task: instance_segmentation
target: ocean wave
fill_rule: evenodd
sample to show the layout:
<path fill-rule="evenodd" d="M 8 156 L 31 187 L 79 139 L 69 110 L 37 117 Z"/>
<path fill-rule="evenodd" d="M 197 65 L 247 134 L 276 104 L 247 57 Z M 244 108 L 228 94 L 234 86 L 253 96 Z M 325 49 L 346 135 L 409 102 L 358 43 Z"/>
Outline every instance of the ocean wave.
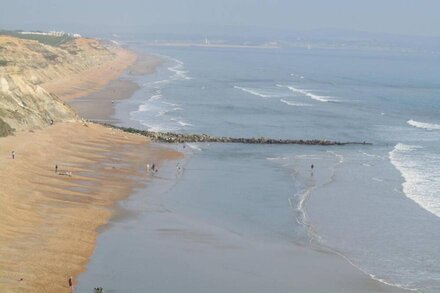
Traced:
<path fill-rule="evenodd" d="M 292 86 L 286 86 L 277 84 L 278 87 L 282 87 L 286 88 L 295 93 L 303 95 L 308 97 L 314 100 L 321 102 L 339 102 L 338 100 L 333 97 L 327 96 L 323 96 L 317 95 L 309 91 L 304 90 L 302 89 L 296 88 Z"/>
<path fill-rule="evenodd" d="M 305 77 L 301 75 L 295 74 L 294 75 L 293 73 L 289 75 L 295 78 L 304 79 Z"/>
<path fill-rule="evenodd" d="M 286 160 L 290 158 L 287 157 L 267 157 L 266 160 L 273 161 L 282 160 Z"/>
<path fill-rule="evenodd" d="M 163 98 L 164 97 L 160 94 L 158 94 L 151 96 L 149 99 L 149 101 L 153 101 L 158 100 Z"/>
<path fill-rule="evenodd" d="M 144 86 L 157 86 L 169 83 L 172 81 L 168 79 L 164 79 L 166 80 L 160 80 L 151 82 L 147 82 L 142 85 Z"/>
<path fill-rule="evenodd" d="M 280 99 L 280 102 L 284 103 L 290 106 L 300 106 L 298 107 L 305 106 L 313 106 L 310 104 L 302 103 L 298 103 L 290 101 L 284 100 L 285 99 Z"/>
<path fill-rule="evenodd" d="M 389 154 L 389 158 L 391 162 L 401 174 L 405 181 L 402 185 L 402 188 L 405 195 L 423 208 L 436 216 L 440 217 L 440 155 L 431 153 L 422 147 L 421 146 L 407 145 L 400 143 L 399 142 Z"/>
<path fill-rule="evenodd" d="M 155 132 L 170 132 L 178 130 L 176 128 L 168 127 L 164 126 L 166 125 L 158 124 L 152 124 L 151 122 L 145 121 L 140 121 L 141 124 L 146 127 L 148 131 Z"/>
<path fill-rule="evenodd" d="M 428 130 L 440 130 L 440 124 L 430 123 L 421 122 L 410 119 L 410 120 L 407 121 L 408 124 L 414 127 L 419 128 L 425 129 Z"/>
<path fill-rule="evenodd" d="M 138 108 L 137 112 L 146 112 L 151 110 L 150 104 L 149 106 L 146 102 L 145 104 L 141 104 Z"/>
<path fill-rule="evenodd" d="M 199 145 L 190 143 L 186 143 L 185 145 L 194 150 L 201 151 L 202 151 L 202 149 Z"/>
<path fill-rule="evenodd" d="M 181 122 L 180 120 L 176 122 L 183 127 L 192 126 L 192 125 L 193 124 L 182 121 Z"/>
<path fill-rule="evenodd" d="M 184 63 L 181 61 L 173 58 L 170 58 L 170 59 L 177 64 L 173 66 L 167 68 L 168 70 L 174 73 L 174 75 L 170 78 L 174 79 L 185 80 L 191 80 L 192 78 L 187 75 L 188 73 L 188 71 L 184 70 Z"/>
<path fill-rule="evenodd" d="M 174 107 L 174 108 L 162 110 L 157 113 L 156 116 L 157 117 L 163 116 L 172 112 L 184 110 L 182 108 L 178 107 Z"/>
<path fill-rule="evenodd" d="M 181 105 L 177 104 L 168 102 L 162 101 L 162 104 L 169 105 L 174 107 L 178 107 Z"/>
<path fill-rule="evenodd" d="M 276 94 L 270 93 L 269 93 L 266 91 L 261 89 L 251 88 L 242 87 L 238 86 L 234 86 L 235 89 L 238 89 L 244 92 L 257 96 L 264 98 L 271 98 L 283 96 L 279 93 L 274 93 Z"/>

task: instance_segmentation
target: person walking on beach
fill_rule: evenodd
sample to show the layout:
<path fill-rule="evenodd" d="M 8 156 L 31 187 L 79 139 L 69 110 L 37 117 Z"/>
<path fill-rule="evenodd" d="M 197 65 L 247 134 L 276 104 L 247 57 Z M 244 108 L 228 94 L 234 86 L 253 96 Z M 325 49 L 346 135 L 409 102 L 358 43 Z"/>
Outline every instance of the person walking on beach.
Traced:
<path fill-rule="evenodd" d="M 311 176 L 313 176 L 313 172 L 314 166 L 315 165 L 311 164 Z"/>
<path fill-rule="evenodd" d="M 58 171 L 58 165 L 55 165 L 55 173 L 59 172 Z"/>
<path fill-rule="evenodd" d="M 11 156 L 12 154 L 12 159 L 15 159 L 15 155 L 16 155 L 15 151 L 12 151 Z"/>
<path fill-rule="evenodd" d="M 68 279 L 68 283 L 69 287 L 71 293 L 73 293 L 73 277 L 72 276 Z"/>

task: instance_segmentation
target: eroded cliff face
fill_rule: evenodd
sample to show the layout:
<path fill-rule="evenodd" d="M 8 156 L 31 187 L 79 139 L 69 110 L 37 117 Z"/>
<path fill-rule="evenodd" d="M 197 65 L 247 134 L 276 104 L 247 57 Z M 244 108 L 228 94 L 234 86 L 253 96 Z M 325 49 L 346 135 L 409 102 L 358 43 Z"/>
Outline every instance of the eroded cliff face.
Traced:
<path fill-rule="evenodd" d="M 10 134 L 13 130 L 17 131 L 37 129 L 49 126 L 51 121 L 66 121 L 79 119 L 77 115 L 72 108 L 55 96 L 44 89 L 41 85 L 46 82 L 64 78 L 71 74 L 76 74 L 87 69 L 104 63 L 114 58 L 114 53 L 102 46 L 98 41 L 89 39 L 74 39 L 60 46 L 49 46 L 36 41 L 20 39 L 8 36 L 0 36 L 0 137 Z"/>

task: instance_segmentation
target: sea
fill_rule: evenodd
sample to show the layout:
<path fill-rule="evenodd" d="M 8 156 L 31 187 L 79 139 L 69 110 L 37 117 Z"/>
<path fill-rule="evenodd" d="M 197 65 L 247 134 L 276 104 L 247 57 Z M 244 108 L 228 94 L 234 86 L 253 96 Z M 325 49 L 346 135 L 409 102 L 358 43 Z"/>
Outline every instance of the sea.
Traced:
<path fill-rule="evenodd" d="M 189 285 L 194 273 L 206 281 L 203 288 L 213 288 L 222 281 L 224 293 L 241 287 L 225 286 L 231 282 L 241 283 L 232 275 L 219 280 L 211 276 L 235 269 L 237 278 L 246 279 L 257 271 L 245 271 L 239 264 L 255 259 L 236 249 L 244 242 L 255 244 L 255 251 L 264 255 L 263 246 L 280 247 L 295 245 L 328 251 L 335 254 L 374 280 L 397 287 L 424 292 L 440 292 L 440 53 L 376 49 L 166 47 L 151 47 L 138 43 L 130 46 L 135 50 L 154 54 L 164 58 L 164 63 L 155 74 L 140 77 L 124 76 L 137 82 L 141 87 L 130 99 L 117 103 L 115 115 L 121 125 L 154 131 L 167 131 L 179 133 L 203 133 L 217 136 L 304 139 L 324 139 L 345 142 L 367 142 L 372 144 L 336 146 L 211 144 L 189 143 L 172 147 L 187 154 L 184 160 L 163 166 L 153 184 L 135 195 L 136 200 L 122 203 L 123 208 L 137 212 L 134 220 L 143 225 L 116 223 L 99 236 L 97 249 L 86 271 L 79 277 L 79 286 L 91 286 L 91 280 L 107 279 L 107 286 L 118 289 L 118 277 L 126 271 L 124 286 L 140 291 L 142 287 L 134 276 L 140 270 L 153 292 L 218 292 L 214 290 L 197 290 Z M 257 275 L 253 276 L 262 292 L 284 292 Z M 122 252 L 116 247 L 128 247 L 130 243 L 147 247 L 150 254 L 141 256 L 134 250 Z M 229 252 L 220 256 L 210 252 L 202 258 L 193 257 L 207 249 L 207 244 Z M 276 268 L 275 260 L 282 264 L 280 271 L 288 268 L 289 257 L 281 260 L 273 256 L 266 260 L 269 268 Z M 114 292 L 130 292 L 124 287 Z M 172 287 L 173 281 L 181 286 L 177 289 Z M 198 228 L 189 231 L 188 224 Z M 110 240 L 117 245 L 107 246 Z M 151 264 L 146 270 L 141 267 Z"/>

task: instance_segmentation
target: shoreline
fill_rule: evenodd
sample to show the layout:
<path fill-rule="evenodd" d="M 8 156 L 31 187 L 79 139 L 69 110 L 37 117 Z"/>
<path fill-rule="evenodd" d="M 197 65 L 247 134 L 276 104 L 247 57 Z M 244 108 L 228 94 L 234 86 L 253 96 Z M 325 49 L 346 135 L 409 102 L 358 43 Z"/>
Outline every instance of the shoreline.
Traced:
<path fill-rule="evenodd" d="M 137 189 L 144 187 L 151 179 L 145 169 L 147 163 L 159 165 L 165 160 L 172 160 L 183 156 L 179 152 L 151 144 L 145 137 L 125 133 L 96 124 L 78 122 L 61 122 L 40 130 L 17 132 L 14 136 L 0 137 L 0 161 L 3 167 L 0 171 L 0 183 L 5 187 L 0 194 L 0 198 L 3 203 L 0 207 L 0 256 L 0 291 L 15 292 L 29 291 L 48 292 L 69 292 L 67 279 L 84 271 L 95 248 L 100 231 L 118 211 L 118 201 L 126 198 Z M 86 100 L 87 115 L 98 115 L 106 120 L 113 115 L 112 93 L 123 99 L 129 98 L 139 86 L 120 79 L 122 74 L 139 59 L 134 52 L 121 48 L 112 48 L 118 53 L 116 59 L 73 75 L 45 83 L 42 87 L 69 104 L 79 105 L 81 96 Z M 132 74 L 151 74 L 160 63 L 145 70 L 145 60 Z M 17 154 L 14 160 L 9 156 L 12 150 Z"/>
<path fill-rule="evenodd" d="M 4 258 L 0 261 L 0 289 L 21 291 L 33 289 L 67 291 L 67 280 L 70 275 L 77 276 L 85 270 L 95 251 L 98 236 L 107 229 L 112 219 L 119 218 L 119 201 L 126 199 L 138 189 L 145 189 L 150 179 L 145 172 L 145 164 L 154 161 L 157 165 L 166 160 L 181 158 L 182 154 L 156 145 L 148 145 L 148 138 L 95 124 L 75 122 L 71 123 L 58 123 L 51 127 L 30 133 L 19 132 L 15 137 L 1 138 L 0 150 L 6 159 L 11 149 L 17 151 L 17 160 L 0 159 L 6 166 L 0 173 L 1 184 L 11 184 L 8 180 L 11 176 L 15 185 L 10 187 L 6 200 L 9 209 L 2 213 L 6 219 L 0 226 L 0 232 L 8 236 L 0 242 L 0 253 L 5 246 L 12 259 Z M 130 98 L 140 87 L 136 83 L 120 76 L 125 72 L 132 75 L 152 74 L 163 61 L 154 56 L 132 59 L 132 51 L 120 53 L 130 59 L 100 66 L 101 74 L 97 68 L 89 69 L 86 74 L 52 82 L 46 86 L 71 106 L 84 118 L 110 122 L 114 122 L 114 102 Z M 341 270 L 354 281 L 367 282 L 357 271 L 378 284 L 367 283 L 378 290 L 384 283 L 375 279 L 354 265 L 344 256 L 334 252 L 329 252 L 343 261 L 334 259 L 332 265 L 338 265 Z M 309 260 L 319 264 L 320 259 L 326 263 L 334 257 L 315 254 L 295 247 L 291 251 L 296 257 L 308 259 L 300 254 L 313 255 Z M 73 176 L 54 176 L 53 164 L 59 165 L 61 171 L 73 172 Z M 331 273 L 326 278 L 337 278 L 339 273 Z M 351 271 L 342 262 L 346 262 L 355 270 Z M 21 199 L 17 204 L 11 194 Z M 19 226 L 11 230 L 10 226 L 15 225 L 18 220 Z M 398 287 L 385 283 L 391 290 Z M 30 137 L 33 144 L 26 144 Z M 35 271 L 42 272 L 36 277 Z M 315 251 L 314 247 L 305 247 Z"/>
<path fill-rule="evenodd" d="M 82 117 L 89 120 L 93 120 L 101 122 L 112 123 L 118 122 L 118 120 L 113 117 L 115 113 L 115 103 L 128 99 L 141 87 L 136 82 L 123 76 L 125 72 L 129 76 L 134 76 L 132 77 L 154 74 L 157 70 L 157 68 L 163 64 L 164 60 L 154 55 L 146 54 L 140 54 L 136 53 L 136 58 L 134 62 L 128 66 L 118 79 L 110 80 L 105 86 L 86 96 L 73 99 L 68 101 L 69 105 L 73 107 L 79 114 Z"/>

